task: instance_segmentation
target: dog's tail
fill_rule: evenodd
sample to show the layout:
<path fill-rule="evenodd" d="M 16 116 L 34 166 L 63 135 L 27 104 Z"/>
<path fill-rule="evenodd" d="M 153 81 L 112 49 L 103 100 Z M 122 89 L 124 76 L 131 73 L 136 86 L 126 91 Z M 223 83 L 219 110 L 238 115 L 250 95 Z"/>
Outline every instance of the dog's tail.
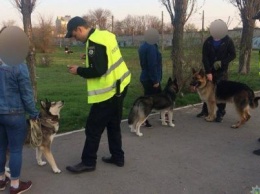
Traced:
<path fill-rule="evenodd" d="M 128 120 L 128 124 L 131 125 L 133 124 L 141 118 L 139 117 L 142 117 L 144 113 L 145 102 L 142 101 L 142 97 L 139 97 L 134 103 L 132 108 L 131 109 L 129 113 Z"/>
<path fill-rule="evenodd" d="M 260 100 L 260 97 L 255 97 L 253 100 L 252 106 L 250 103 L 250 107 L 253 108 L 257 108 L 258 106 L 258 100 Z"/>
<path fill-rule="evenodd" d="M 254 92 L 252 91 L 250 91 L 249 96 L 249 104 L 252 109 L 259 107 L 258 106 L 258 100 L 260 100 L 260 97 L 255 97 Z"/>
<path fill-rule="evenodd" d="M 134 120 L 135 122 L 138 116 L 140 101 L 137 99 L 134 103 L 132 108 L 130 110 L 128 117 L 128 124 L 131 125 L 134 123 Z"/>

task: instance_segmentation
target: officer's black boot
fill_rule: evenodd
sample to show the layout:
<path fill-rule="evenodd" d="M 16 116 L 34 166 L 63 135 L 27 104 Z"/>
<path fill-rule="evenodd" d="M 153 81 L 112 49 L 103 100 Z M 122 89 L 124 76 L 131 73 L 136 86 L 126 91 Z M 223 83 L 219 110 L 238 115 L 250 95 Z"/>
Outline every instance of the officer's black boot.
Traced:
<path fill-rule="evenodd" d="M 202 111 L 198 114 L 195 116 L 199 117 L 208 116 L 208 112 L 207 105 L 204 101 L 202 108 Z"/>

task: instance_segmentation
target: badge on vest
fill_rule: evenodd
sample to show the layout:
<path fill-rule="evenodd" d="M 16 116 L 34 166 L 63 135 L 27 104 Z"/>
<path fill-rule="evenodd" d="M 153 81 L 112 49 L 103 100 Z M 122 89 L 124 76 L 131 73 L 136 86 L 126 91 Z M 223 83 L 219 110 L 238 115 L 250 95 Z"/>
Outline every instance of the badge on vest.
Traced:
<path fill-rule="evenodd" d="M 88 50 L 88 55 L 89 57 L 93 57 L 95 53 L 95 47 L 91 46 L 93 47 L 89 47 Z"/>

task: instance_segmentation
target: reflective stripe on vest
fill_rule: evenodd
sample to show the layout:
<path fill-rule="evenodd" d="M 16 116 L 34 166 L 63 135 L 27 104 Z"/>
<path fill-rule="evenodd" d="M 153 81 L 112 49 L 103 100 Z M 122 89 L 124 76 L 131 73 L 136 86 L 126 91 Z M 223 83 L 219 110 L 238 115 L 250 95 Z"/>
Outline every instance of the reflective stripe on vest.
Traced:
<path fill-rule="evenodd" d="M 100 94 L 105 93 L 112 90 L 116 88 L 116 84 L 117 80 L 113 83 L 113 85 L 107 88 L 102 89 L 98 90 L 88 91 L 88 95 L 90 96 Z M 130 71 L 126 72 L 121 78 L 120 80 L 121 84 L 130 74 Z"/>

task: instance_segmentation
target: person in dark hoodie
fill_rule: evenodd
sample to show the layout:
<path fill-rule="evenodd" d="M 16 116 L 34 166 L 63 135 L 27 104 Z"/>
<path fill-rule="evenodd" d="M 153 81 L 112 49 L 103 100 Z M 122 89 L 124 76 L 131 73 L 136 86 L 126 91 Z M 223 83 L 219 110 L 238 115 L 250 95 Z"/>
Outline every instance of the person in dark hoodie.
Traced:
<path fill-rule="evenodd" d="M 204 41 L 202 53 L 202 60 L 205 72 L 207 76 L 207 79 L 216 83 L 222 80 L 228 80 L 228 71 L 229 63 L 236 58 L 236 52 L 235 47 L 233 41 L 227 34 L 228 30 L 227 26 L 225 22 L 219 19 L 212 22 L 210 26 L 210 32 L 211 36 L 210 36 Z M 223 118 L 225 114 L 226 103 L 218 103 L 217 105 L 216 122 L 222 122 Z M 208 111 L 206 103 L 203 103 L 202 111 L 196 116 L 198 117 L 208 116 Z"/>
<path fill-rule="evenodd" d="M 140 81 L 143 87 L 144 91 L 144 95 L 151 95 L 156 94 L 161 92 L 162 68 L 162 57 L 160 51 L 159 51 L 157 43 L 159 39 L 159 34 L 157 30 L 152 28 L 146 31 L 144 36 L 145 40 L 138 49 L 139 59 L 141 67 Z M 152 127 L 152 126 L 147 119 L 145 122 L 145 126 L 148 127 Z"/>

